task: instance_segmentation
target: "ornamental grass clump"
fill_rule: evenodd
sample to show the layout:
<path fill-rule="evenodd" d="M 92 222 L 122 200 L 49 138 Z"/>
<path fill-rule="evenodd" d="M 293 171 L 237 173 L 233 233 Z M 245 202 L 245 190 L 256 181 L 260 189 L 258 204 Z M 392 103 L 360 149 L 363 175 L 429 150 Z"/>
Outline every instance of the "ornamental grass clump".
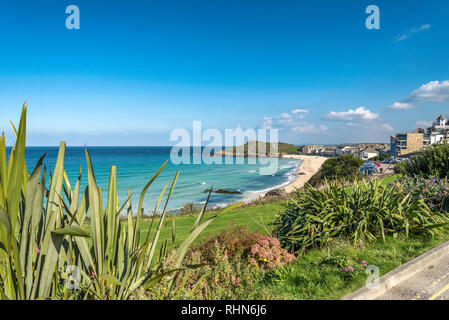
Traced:
<path fill-rule="evenodd" d="M 448 218 L 441 213 L 431 211 L 424 201 L 403 191 L 401 185 L 383 186 L 376 181 L 357 183 L 350 187 L 327 183 L 322 189 L 318 190 L 308 186 L 298 191 L 289 203 L 286 210 L 277 216 L 273 223 L 274 233 L 280 240 L 283 247 L 290 251 L 303 251 L 309 248 L 325 246 L 336 238 L 347 239 L 354 244 L 365 241 L 372 241 L 380 237 L 384 239 L 386 235 L 410 237 L 410 235 L 433 236 L 440 233 L 440 228 L 448 224 Z"/>
<path fill-rule="evenodd" d="M 115 166 L 111 166 L 108 190 L 104 192 L 96 183 L 92 162 L 86 147 L 88 185 L 84 191 L 80 190 L 81 170 L 73 189 L 64 167 L 66 144 L 61 142 L 55 166 L 50 175 L 43 164 L 45 153 L 30 174 L 25 163 L 26 102 L 23 108 L 18 131 L 13 125 L 16 141 L 7 160 L 4 133 L 0 140 L 0 299 L 108 299 L 127 299 L 139 288 L 148 289 L 169 275 L 178 273 L 192 266 L 183 266 L 182 262 L 189 246 L 202 231 L 213 221 L 214 217 L 202 222 L 207 201 L 197 218 L 191 232 L 180 246 L 170 254 L 173 264 L 171 269 L 160 272 L 160 267 L 169 254 L 169 240 L 159 241 L 167 211 L 167 206 L 178 178 L 179 171 L 172 181 L 168 181 L 158 198 L 154 212 L 157 212 L 165 193 L 170 186 L 156 229 L 151 237 L 153 221 L 147 233 L 141 238 L 143 202 L 146 193 L 167 163 L 163 164 L 142 190 L 135 218 L 131 206 L 131 195 L 120 204 L 117 192 L 117 170 Z M 122 224 L 120 217 L 123 209 L 127 210 L 127 221 Z M 84 230 L 87 216 L 90 220 L 91 232 Z M 172 248 L 175 241 L 175 227 L 173 223 Z"/>

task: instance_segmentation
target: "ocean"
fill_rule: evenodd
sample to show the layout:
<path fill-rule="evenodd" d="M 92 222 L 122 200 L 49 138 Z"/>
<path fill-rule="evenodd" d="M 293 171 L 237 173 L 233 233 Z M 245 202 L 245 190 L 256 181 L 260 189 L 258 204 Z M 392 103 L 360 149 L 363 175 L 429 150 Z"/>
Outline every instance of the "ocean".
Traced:
<path fill-rule="evenodd" d="M 175 211 L 190 202 L 200 205 L 206 200 L 207 195 L 204 191 L 213 185 L 214 190 L 223 189 L 242 192 L 239 194 L 230 194 L 212 193 L 209 203 L 209 207 L 220 206 L 257 196 L 258 192 L 287 184 L 295 178 L 294 173 L 301 162 L 299 160 L 278 158 L 278 171 L 273 175 L 259 175 L 259 169 L 265 165 L 248 163 L 250 158 L 244 158 L 244 164 L 220 164 L 174 164 L 170 161 L 149 189 L 144 200 L 144 207 L 145 213 L 150 213 L 154 208 L 157 199 L 164 185 L 169 181 L 173 180 L 177 170 L 180 170 L 179 178 L 168 206 L 168 210 Z M 137 208 L 141 190 L 166 160 L 170 160 L 170 153 L 171 147 L 89 147 L 97 183 L 103 190 L 103 197 L 107 200 L 107 193 L 110 168 L 113 164 L 117 166 L 117 181 L 119 198 L 122 204 L 126 199 L 128 187 L 133 195 L 132 199 L 133 209 Z M 81 190 L 83 191 L 87 183 L 87 177 L 84 147 L 67 147 L 65 158 L 65 169 L 69 178 L 71 185 L 75 185 L 81 164 L 82 170 Z M 43 153 L 47 153 L 44 163 L 53 170 L 56 162 L 58 147 L 26 147 L 26 161 L 29 171 L 33 170 L 39 158 Z M 6 151 L 9 155 L 10 148 Z"/>

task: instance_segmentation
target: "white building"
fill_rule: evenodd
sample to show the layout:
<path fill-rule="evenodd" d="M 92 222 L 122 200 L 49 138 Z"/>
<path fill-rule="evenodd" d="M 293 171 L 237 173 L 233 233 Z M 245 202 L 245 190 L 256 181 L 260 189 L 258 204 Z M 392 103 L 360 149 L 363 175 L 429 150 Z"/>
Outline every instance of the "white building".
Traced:
<path fill-rule="evenodd" d="M 379 156 L 379 152 L 376 150 L 372 148 L 368 147 L 369 148 L 366 148 L 359 153 L 359 158 L 363 160 L 367 160 L 374 157 Z"/>
<path fill-rule="evenodd" d="M 445 142 L 449 142 L 449 121 L 444 115 L 440 115 L 433 123 L 432 126 L 427 128 L 424 134 L 423 141 L 424 139 L 424 147 L 436 144 Z"/>
<path fill-rule="evenodd" d="M 355 154 L 357 153 L 359 149 L 357 147 L 349 146 L 339 146 L 336 151 L 336 155 L 339 156 L 345 154 Z"/>

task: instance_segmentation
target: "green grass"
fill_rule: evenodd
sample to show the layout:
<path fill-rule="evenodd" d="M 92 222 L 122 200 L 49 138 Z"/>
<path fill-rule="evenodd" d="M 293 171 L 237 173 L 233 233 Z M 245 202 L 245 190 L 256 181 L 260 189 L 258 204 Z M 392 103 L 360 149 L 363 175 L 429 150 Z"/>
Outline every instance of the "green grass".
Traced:
<path fill-rule="evenodd" d="M 217 217 L 205 231 L 200 235 L 194 243 L 200 241 L 209 235 L 212 235 L 224 230 L 233 224 L 247 226 L 249 230 L 266 235 L 269 224 L 273 221 L 275 214 L 285 208 L 286 202 L 275 202 L 258 206 L 250 206 L 242 208 L 238 208 L 222 213 L 218 213 Z M 176 237 L 175 246 L 179 245 L 187 236 L 195 222 L 197 215 L 189 215 L 185 216 L 177 216 L 172 218 L 175 220 Z M 172 229 L 172 225 L 170 221 L 161 232 L 160 239 L 171 239 Z M 151 221 L 145 220 L 141 229 L 141 240 L 145 239 Z M 159 219 L 156 218 L 150 234 L 152 235 Z M 216 214 L 215 212 L 210 212 L 205 214 L 204 219 Z"/>
<path fill-rule="evenodd" d="M 329 256 L 342 256 L 353 259 L 357 257 L 359 261 L 366 260 L 368 264 L 379 267 L 380 276 L 449 239 L 449 232 L 445 232 L 443 236 L 432 239 L 413 238 L 409 239 L 403 239 L 387 237 L 385 242 L 381 240 L 362 246 L 355 247 L 345 242 L 336 243 L 328 249 L 319 249 L 309 250 L 304 256 L 298 257 L 297 261 L 288 266 L 276 270 L 268 274 L 257 290 L 264 293 L 273 299 L 297 299 L 332 300 L 339 299 L 365 285 L 368 274 L 360 272 L 350 279 L 345 278 L 344 274 L 339 267 L 323 265 L 317 263 L 320 259 Z"/>

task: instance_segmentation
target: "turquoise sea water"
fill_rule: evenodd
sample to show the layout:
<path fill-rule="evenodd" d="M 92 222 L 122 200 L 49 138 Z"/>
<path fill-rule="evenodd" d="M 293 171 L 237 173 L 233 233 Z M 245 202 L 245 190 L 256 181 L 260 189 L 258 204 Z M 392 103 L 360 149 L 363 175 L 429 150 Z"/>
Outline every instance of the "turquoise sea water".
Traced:
<path fill-rule="evenodd" d="M 264 166 L 260 164 L 248 164 L 248 158 L 244 158 L 244 164 L 215 164 L 209 165 L 203 164 L 185 164 L 175 165 L 169 161 L 163 171 L 150 188 L 145 198 L 144 207 L 146 213 L 152 211 L 158 196 L 165 184 L 173 179 L 177 170 L 180 170 L 179 178 L 168 206 L 169 210 L 177 209 L 187 202 L 201 203 L 206 200 L 208 194 L 203 192 L 213 184 L 214 189 L 238 190 L 243 194 L 211 194 L 210 206 L 226 204 L 230 202 L 235 202 L 253 196 L 259 191 L 269 189 L 289 182 L 295 177 L 291 175 L 301 162 L 293 159 L 278 159 L 278 171 L 273 175 L 259 175 L 259 168 Z M 166 160 L 170 160 L 170 147 L 89 147 L 97 183 L 103 190 L 104 198 L 106 199 L 109 177 L 110 166 L 117 165 L 117 180 L 120 203 L 126 200 L 127 188 L 134 194 L 132 201 L 135 210 L 139 199 L 141 190 Z M 86 187 L 87 181 L 84 147 L 67 147 L 65 159 L 65 168 L 72 185 L 75 185 L 81 163 L 83 167 L 82 181 L 82 191 Z M 47 153 L 44 163 L 54 169 L 58 151 L 58 147 L 27 147 L 26 152 L 26 160 L 29 171 L 31 172 L 42 153 Z"/>

